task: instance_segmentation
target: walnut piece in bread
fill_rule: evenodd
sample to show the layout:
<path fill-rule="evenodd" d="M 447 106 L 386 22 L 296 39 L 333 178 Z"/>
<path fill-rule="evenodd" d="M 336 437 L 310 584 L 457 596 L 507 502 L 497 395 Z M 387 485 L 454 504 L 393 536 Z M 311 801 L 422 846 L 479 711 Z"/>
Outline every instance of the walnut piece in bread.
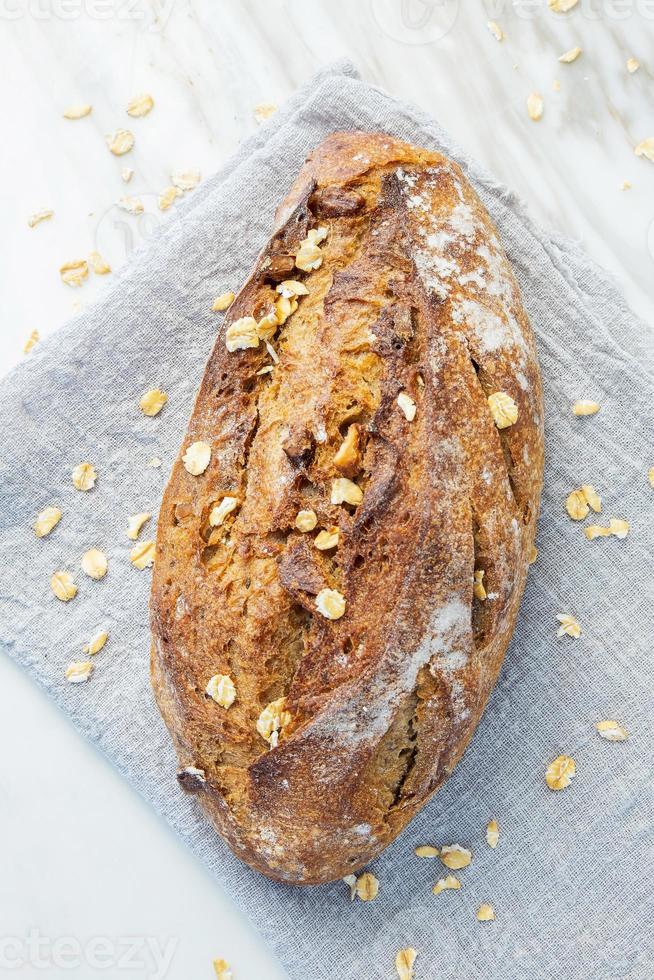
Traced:
<path fill-rule="evenodd" d="M 364 866 L 392 841 L 454 769 L 475 729 L 497 677 L 514 626 L 533 548 L 543 469 L 542 393 L 534 341 L 511 268 L 488 214 L 456 163 L 382 134 L 334 133 L 311 154 L 278 212 L 274 234 L 228 313 L 206 368 L 184 443 L 166 489 L 159 520 L 151 604 L 153 689 L 185 772 L 202 772 L 192 789 L 207 815 L 238 856 L 271 878 L 299 884 L 336 880 Z M 236 695 L 228 711 L 205 693 L 216 674 L 231 677 Z M 189 445 L 210 446 L 207 467 L 195 475 L 182 462 Z M 248 344 L 226 346 L 230 326 L 247 317 Z M 228 498 L 239 503 L 217 523 L 210 516 Z M 338 546 L 322 550 L 313 541 L 327 529 Z M 314 513 L 315 527 L 297 528 L 297 515 Z M 267 710 L 270 722 L 262 738 L 260 718 Z"/>

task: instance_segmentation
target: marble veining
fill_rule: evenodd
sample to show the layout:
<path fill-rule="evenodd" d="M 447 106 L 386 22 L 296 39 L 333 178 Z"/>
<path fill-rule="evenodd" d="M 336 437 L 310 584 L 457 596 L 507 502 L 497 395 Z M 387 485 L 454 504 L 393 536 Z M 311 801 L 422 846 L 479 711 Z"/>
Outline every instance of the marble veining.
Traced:
<path fill-rule="evenodd" d="M 155 225 L 172 217 L 157 210 L 157 200 L 173 170 L 198 167 L 208 176 L 256 125 L 253 108 L 261 102 L 279 103 L 319 66 L 341 55 L 351 56 L 367 79 L 431 112 L 489 171 L 518 192 L 537 221 L 583 243 L 588 252 L 617 277 L 632 309 L 651 322 L 654 318 L 651 285 L 654 268 L 654 164 L 633 154 L 636 143 L 654 133 L 654 11 L 638 0 L 582 0 L 568 15 L 553 14 L 545 0 L 494 0 L 468 5 L 454 0 L 314 0 L 309 4 L 294 0 L 136 0 L 128 5 L 110 0 L 69 0 L 68 7 L 53 0 L 14 0 L 0 5 L 4 147 L 0 166 L 6 248 L 1 274 L 4 312 L 0 351 L 4 370 L 22 357 L 22 345 L 35 327 L 44 336 L 97 296 L 108 279 L 91 275 L 79 290 L 64 287 L 57 272 L 62 263 L 99 248 L 116 271 Z M 136 147 L 124 157 L 113 157 L 106 149 L 104 135 L 121 126 L 135 131 Z M 144 119 L 130 119 L 124 111 L 128 100 L 142 90 L 155 96 L 155 109 Z M 143 199 L 145 214 L 116 216 L 115 202 L 126 193 Z M 546 100 L 543 120 L 534 124 L 527 115 L 526 98 L 534 90 Z M 62 119 L 63 108 L 82 101 L 93 105 L 93 114 L 76 122 Z M 42 207 L 53 207 L 56 216 L 30 229 L 26 219 Z M 560 64 L 557 57 L 577 44 L 584 50 L 573 64 Z M 490 18 L 501 26 L 505 39 L 499 44 L 486 25 Z M 636 57 L 642 65 L 633 75 L 625 68 L 628 57 Z M 125 165 L 135 170 L 127 186 L 119 175 Z"/>

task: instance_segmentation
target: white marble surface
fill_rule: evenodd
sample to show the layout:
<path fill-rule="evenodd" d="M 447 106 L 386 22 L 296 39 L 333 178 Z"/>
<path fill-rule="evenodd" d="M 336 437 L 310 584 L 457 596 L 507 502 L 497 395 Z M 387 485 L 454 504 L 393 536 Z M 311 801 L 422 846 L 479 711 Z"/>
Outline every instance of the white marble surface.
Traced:
<path fill-rule="evenodd" d="M 135 0 L 0 0 L 0 94 L 3 130 L 0 178 L 2 217 L 0 371 L 21 359 L 23 343 L 34 327 L 44 336 L 105 289 L 106 280 L 93 276 L 77 291 L 60 283 L 58 266 L 98 247 L 116 270 L 155 222 L 170 219 L 156 210 L 156 198 L 174 169 L 198 167 L 208 176 L 255 125 L 254 105 L 281 101 L 318 66 L 342 54 L 352 57 L 367 78 L 427 109 L 500 179 L 518 191 L 537 220 L 583 242 L 588 252 L 617 277 L 633 310 L 654 323 L 654 164 L 634 156 L 634 145 L 654 132 L 654 4 L 649 0 L 582 0 L 569 15 L 556 15 L 543 0 L 469 2 L 406 0 Z M 108 975 L 186 980 L 211 976 L 211 956 L 224 955 L 234 966 L 234 980 L 277 980 L 284 975 L 228 900 L 165 827 L 11 663 L 0 659 L 0 831 L 6 843 L 0 885 L 1 935 L 24 938 L 32 927 L 51 938 L 105 936 L 118 947 L 122 937 L 137 936 L 177 941 L 172 963 L 164 973 L 155 971 L 152 956 L 138 969 L 113 967 Z M 119 126 L 134 130 L 137 145 L 125 158 L 112 157 L 103 136 Z M 147 118 L 130 120 L 124 108 L 132 94 L 150 91 L 157 105 Z M 140 219 L 114 211 L 113 203 L 126 192 L 143 198 L 147 214 Z M 527 118 L 526 97 L 536 89 L 545 99 L 545 117 L 537 124 Z M 106 977 L 107 969 L 53 967 L 47 976 Z M 82 102 L 93 104 L 91 116 L 71 123 L 60 116 L 66 106 Z M 27 216 L 44 206 L 54 208 L 54 218 L 30 230 Z M 559 64 L 556 57 L 578 44 L 584 52 L 574 64 Z M 489 17 L 500 23 L 507 37 L 499 44 L 485 27 Z M 624 64 L 631 55 L 642 61 L 640 71 L 629 75 Z M 127 187 L 118 176 L 123 165 L 135 170 Z M 40 976 L 44 970 L 25 966 L 19 976 Z M 18 949 L 0 944 L 0 955 L 15 956 Z M 634 188 L 620 191 L 624 179 Z"/>

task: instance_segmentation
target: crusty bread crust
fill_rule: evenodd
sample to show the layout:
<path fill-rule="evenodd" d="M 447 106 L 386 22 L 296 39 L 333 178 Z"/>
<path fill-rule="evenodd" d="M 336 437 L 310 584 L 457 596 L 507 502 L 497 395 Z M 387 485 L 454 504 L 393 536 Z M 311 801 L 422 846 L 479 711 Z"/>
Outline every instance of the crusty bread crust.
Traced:
<path fill-rule="evenodd" d="M 183 767 L 193 767 L 180 778 L 239 857 L 268 876 L 293 883 L 320 883 L 357 871 L 390 843 L 453 770 L 480 719 L 514 628 L 534 541 L 543 470 L 542 394 L 534 341 L 516 282 L 491 220 L 456 163 L 377 133 L 334 133 L 312 153 L 278 212 L 274 234 L 226 318 L 205 372 L 182 451 L 175 465 L 161 507 L 152 593 L 153 687 Z M 272 307 L 279 278 L 303 280 L 309 291 L 272 341 L 280 360 L 268 374 L 256 373 L 272 362 L 265 345 L 228 353 L 224 330 L 242 316 L 264 317 Z M 317 226 L 329 229 L 318 270 L 290 272 L 300 242 Z M 257 731 L 257 718 L 268 703 L 284 697 L 290 717 L 272 748 Z M 489 394 L 508 393 L 518 408 L 518 421 L 500 430 L 489 409 Z M 190 475 L 180 457 L 198 439 L 211 445 L 211 461 L 202 476 Z M 333 622 L 316 611 L 316 595 L 327 587 L 345 596 L 346 614 Z M 331 480 L 347 476 L 364 491 L 357 506 L 330 503 Z M 226 709 L 204 693 L 215 674 L 230 676 L 237 699 Z M 239 503 L 216 533 L 207 517 L 227 494 Z M 338 547 L 320 552 L 313 543 L 318 531 L 338 526 Z M 354 459 L 339 469 L 334 458 L 353 425 Z M 295 529 L 297 511 L 309 509 L 318 516 L 315 532 Z M 416 404 L 415 418 L 410 422 L 396 400 L 403 391 Z M 483 571 L 482 588 L 473 594 L 474 572 Z"/>

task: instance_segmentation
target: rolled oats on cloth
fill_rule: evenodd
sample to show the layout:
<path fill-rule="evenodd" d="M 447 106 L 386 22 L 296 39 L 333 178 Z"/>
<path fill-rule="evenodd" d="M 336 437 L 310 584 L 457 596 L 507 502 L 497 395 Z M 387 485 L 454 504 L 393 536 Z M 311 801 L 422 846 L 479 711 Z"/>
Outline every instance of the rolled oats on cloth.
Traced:
<path fill-rule="evenodd" d="M 653 610 L 654 492 L 646 475 L 654 462 L 652 332 L 631 314 L 610 280 L 576 246 L 533 225 L 514 196 L 471 161 L 429 117 L 361 81 L 351 64 L 340 63 L 323 70 L 245 143 L 229 164 L 199 187 L 118 275 L 101 300 L 48 339 L 0 385 L 3 425 L 0 530 L 5 559 L 0 568 L 1 641 L 6 654 L 20 661 L 188 843 L 266 938 L 294 980 L 393 978 L 398 950 L 416 949 L 415 977 L 478 980 L 652 978 L 654 974 L 651 885 L 654 868 L 653 738 L 654 696 Z M 352 901 L 346 883 L 300 890 L 269 882 L 236 860 L 175 783 L 176 759 L 149 689 L 148 571 L 130 562 L 129 516 L 157 510 L 165 480 L 181 441 L 203 367 L 221 320 L 210 308 L 216 296 L 241 284 L 270 231 L 275 208 L 311 148 L 334 129 L 376 129 L 449 154 L 460 162 L 496 222 L 517 275 L 538 341 L 546 398 L 547 468 L 538 546 L 514 639 L 482 722 L 460 766 L 431 803 L 371 868 L 381 885 L 373 902 Z M 568 494 L 589 483 L 602 497 L 601 524 L 613 517 L 629 520 L 630 533 L 589 541 L 564 509 Z M 458 844 L 474 852 L 470 866 L 457 873 L 463 887 L 434 895 L 431 887 L 446 873 L 439 860 L 420 861 L 413 849 L 423 843 Z M 70 684 L 64 672 L 98 628 L 111 634 L 87 682 Z M 545 783 L 546 768 L 560 755 L 573 758 L 577 774 L 564 791 L 551 791 Z M 92 581 L 79 570 L 80 555 L 90 547 L 102 550 L 109 564 L 104 581 Z M 72 572 L 79 594 L 64 604 L 50 590 L 55 571 Z M 169 399 L 156 419 L 138 410 L 139 398 L 159 384 Z M 47 536 L 38 539 L 31 525 L 46 507 L 60 507 L 63 517 Z M 84 461 L 97 468 L 96 485 L 82 494 L 73 486 L 71 471 Z M 600 737 L 595 724 L 614 719 L 630 733 L 619 745 Z M 581 637 L 557 636 L 560 614 L 579 620 Z M 601 411 L 590 417 L 574 416 L 572 404 L 581 398 L 598 401 Z M 486 825 L 495 817 L 502 833 L 494 850 L 485 841 Z M 496 921 L 477 922 L 478 909 L 491 903 Z M 153 539 L 154 516 L 138 540 Z"/>

